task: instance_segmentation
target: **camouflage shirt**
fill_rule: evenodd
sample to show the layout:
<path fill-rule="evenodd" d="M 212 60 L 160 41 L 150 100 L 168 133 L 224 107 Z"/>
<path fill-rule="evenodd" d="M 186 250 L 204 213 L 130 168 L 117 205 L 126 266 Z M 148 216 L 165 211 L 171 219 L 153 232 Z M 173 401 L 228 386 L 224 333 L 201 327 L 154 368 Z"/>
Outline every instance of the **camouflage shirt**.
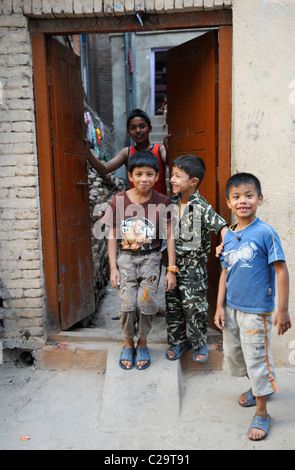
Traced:
<path fill-rule="evenodd" d="M 184 210 L 180 219 L 176 215 L 175 222 L 175 234 L 176 252 L 177 258 L 180 257 L 192 258 L 196 260 L 200 263 L 207 263 L 210 250 L 210 232 L 212 231 L 218 234 L 224 226 L 228 225 L 226 221 L 214 211 L 211 205 L 199 193 L 197 190 L 191 197 Z M 171 197 L 171 201 L 176 205 L 176 212 L 178 215 L 178 210 L 180 202 L 180 194 Z"/>

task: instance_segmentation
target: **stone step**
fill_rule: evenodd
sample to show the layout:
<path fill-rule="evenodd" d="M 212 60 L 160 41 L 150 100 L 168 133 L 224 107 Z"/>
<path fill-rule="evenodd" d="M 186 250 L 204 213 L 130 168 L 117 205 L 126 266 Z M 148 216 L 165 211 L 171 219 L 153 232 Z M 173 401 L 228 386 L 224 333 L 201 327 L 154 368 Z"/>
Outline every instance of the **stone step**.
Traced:
<path fill-rule="evenodd" d="M 132 369 L 127 371 L 118 366 L 121 346 L 117 345 L 109 351 L 108 356 L 101 412 L 99 420 L 100 424 L 100 431 L 107 432 L 119 432 L 128 429 L 128 432 L 141 428 L 147 422 L 151 423 L 152 429 L 157 429 L 161 426 L 173 426 L 179 417 L 181 405 L 181 366 L 178 360 L 174 362 L 166 360 L 161 345 L 150 344 L 149 348 L 151 359 L 151 365 L 144 370 Z"/>

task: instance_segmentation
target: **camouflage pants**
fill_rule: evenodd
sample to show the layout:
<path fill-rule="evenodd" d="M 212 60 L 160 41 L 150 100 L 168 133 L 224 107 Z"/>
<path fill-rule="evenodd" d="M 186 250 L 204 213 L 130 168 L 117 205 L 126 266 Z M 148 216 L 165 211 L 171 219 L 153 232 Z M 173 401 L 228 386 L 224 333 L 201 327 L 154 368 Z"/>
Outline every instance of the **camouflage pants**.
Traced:
<path fill-rule="evenodd" d="M 180 270 L 177 276 L 177 285 L 175 289 L 166 293 L 166 316 L 168 343 L 171 347 L 184 342 L 190 337 L 194 349 L 198 349 L 206 343 L 207 339 L 208 320 L 207 313 L 208 309 L 207 294 L 207 273 L 206 266 L 200 266 L 194 259 L 182 258 L 176 262 Z"/>

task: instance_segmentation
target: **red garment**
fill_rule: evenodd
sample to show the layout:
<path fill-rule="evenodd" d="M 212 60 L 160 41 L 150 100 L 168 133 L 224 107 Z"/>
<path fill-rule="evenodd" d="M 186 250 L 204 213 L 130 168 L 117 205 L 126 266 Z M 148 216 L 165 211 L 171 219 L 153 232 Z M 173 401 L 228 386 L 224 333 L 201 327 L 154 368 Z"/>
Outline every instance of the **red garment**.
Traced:
<path fill-rule="evenodd" d="M 162 161 L 159 150 L 162 144 L 154 144 L 150 150 L 148 151 L 150 152 L 157 156 L 159 163 L 159 178 L 157 182 L 155 184 L 153 188 L 156 191 L 164 195 L 167 195 L 166 180 L 166 166 Z M 134 145 L 129 148 L 128 154 L 127 161 L 128 162 L 130 156 L 136 152 L 137 152 L 137 150 Z M 130 188 L 133 188 L 134 186 L 132 182 L 130 182 Z M 128 169 L 128 165 L 127 163 L 127 167 Z"/>

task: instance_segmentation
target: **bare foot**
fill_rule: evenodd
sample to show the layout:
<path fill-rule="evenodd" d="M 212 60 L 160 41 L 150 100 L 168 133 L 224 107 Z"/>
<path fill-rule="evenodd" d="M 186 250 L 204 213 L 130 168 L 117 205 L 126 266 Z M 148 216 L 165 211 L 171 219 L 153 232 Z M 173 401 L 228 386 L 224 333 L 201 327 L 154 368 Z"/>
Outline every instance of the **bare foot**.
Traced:
<path fill-rule="evenodd" d="M 126 339 L 125 342 L 125 348 L 128 349 L 134 349 L 134 344 L 133 339 Z M 131 368 L 132 364 L 132 362 L 123 360 L 122 362 L 121 360 L 122 365 L 128 369 Z"/>
<path fill-rule="evenodd" d="M 177 354 L 173 351 L 168 349 L 166 352 L 166 353 L 169 358 L 169 359 L 173 359 L 176 355 Z"/>
<path fill-rule="evenodd" d="M 248 438 L 251 440 L 255 441 L 262 440 L 265 438 L 266 434 L 266 432 L 261 429 L 257 428 L 251 428 L 248 434 Z M 262 416 L 265 418 L 269 419 L 267 414 L 266 416 Z"/>
<path fill-rule="evenodd" d="M 145 349 L 147 346 L 147 340 L 145 339 L 141 339 L 138 341 L 137 348 L 138 349 Z M 149 361 L 137 361 L 137 367 L 140 368 L 144 367 L 148 362 Z"/>

